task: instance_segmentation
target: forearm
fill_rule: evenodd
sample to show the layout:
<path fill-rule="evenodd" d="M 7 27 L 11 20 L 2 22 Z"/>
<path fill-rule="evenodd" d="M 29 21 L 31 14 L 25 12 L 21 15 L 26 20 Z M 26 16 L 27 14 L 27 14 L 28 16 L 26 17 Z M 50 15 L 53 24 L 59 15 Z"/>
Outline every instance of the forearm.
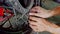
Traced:
<path fill-rule="evenodd" d="M 51 28 L 51 30 L 47 30 L 53 34 L 60 34 L 60 29 L 54 28 L 55 29 Z"/>
<path fill-rule="evenodd" d="M 53 34 L 60 34 L 60 29 L 57 29 L 60 27 L 54 24 L 53 23 L 47 22 L 48 27 L 46 28 L 48 28 L 47 31 L 52 33 Z"/>
<path fill-rule="evenodd" d="M 52 11 L 51 9 L 51 14 L 53 14 L 53 16 L 60 15 L 60 6 L 57 6 L 59 7 L 55 7 Z"/>

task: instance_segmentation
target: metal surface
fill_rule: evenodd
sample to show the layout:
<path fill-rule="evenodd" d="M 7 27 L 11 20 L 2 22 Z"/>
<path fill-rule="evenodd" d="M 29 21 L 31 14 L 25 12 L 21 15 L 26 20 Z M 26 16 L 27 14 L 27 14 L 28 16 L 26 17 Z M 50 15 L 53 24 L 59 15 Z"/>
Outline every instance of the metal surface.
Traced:
<path fill-rule="evenodd" d="M 14 14 L 14 16 L 9 19 L 2 22 L 0 24 L 1 28 L 0 26 L 0 30 L 6 33 L 6 34 L 10 34 L 8 33 L 12 34 L 31 34 L 28 32 L 31 32 L 31 29 L 28 24 L 28 15 L 29 11 L 32 7 L 34 4 L 34 0 L 24 0 L 22 3 L 24 2 L 26 6 L 22 5 L 21 2 L 23 0 L 0 0 L 2 3 L 3 5 L 4 3 L 3 7 L 6 8 L 12 9 L 12 11 Z M 40 0 L 36 1 L 35 2 L 35 6 L 38 5 L 40 6 Z M 31 33 L 34 34 L 32 33 L 37 34 L 39 33 L 35 32 Z M 28 5 L 26 4 L 28 1 Z M 22 33 L 20 33 L 20 32 L 21 32 Z"/>

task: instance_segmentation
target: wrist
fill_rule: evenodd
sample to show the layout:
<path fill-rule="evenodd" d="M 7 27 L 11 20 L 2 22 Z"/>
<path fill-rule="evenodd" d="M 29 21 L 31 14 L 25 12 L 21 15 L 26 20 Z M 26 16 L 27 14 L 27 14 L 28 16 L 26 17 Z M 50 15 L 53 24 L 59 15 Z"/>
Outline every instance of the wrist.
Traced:
<path fill-rule="evenodd" d="M 51 11 L 50 13 L 51 17 L 54 16 L 55 16 L 55 15 L 54 11 Z"/>
<path fill-rule="evenodd" d="M 48 11 L 48 18 L 54 16 L 54 12 L 50 10 L 46 10 Z"/>
<path fill-rule="evenodd" d="M 57 34 L 55 32 L 55 28 L 50 27 L 46 30 L 49 32 L 53 34 Z"/>
<path fill-rule="evenodd" d="M 60 34 L 60 29 L 59 28 L 55 28 L 53 32 L 51 33 L 56 34 Z"/>
<path fill-rule="evenodd" d="M 52 12 L 54 16 L 59 15 L 60 15 L 60 6 L 56 7 L 52 10 Z"/>
<path fill-rule="evenodd" d="M 54 16 L 56 16 L 58 13 L 54 11 L 51 11 L 51 14 Z"/>
<path fill-rule="evenodd" d="M 53 34 L 60 34 L 60 28 L 51 27 L 49 26 L 47 30 L 49 32 Z"/>

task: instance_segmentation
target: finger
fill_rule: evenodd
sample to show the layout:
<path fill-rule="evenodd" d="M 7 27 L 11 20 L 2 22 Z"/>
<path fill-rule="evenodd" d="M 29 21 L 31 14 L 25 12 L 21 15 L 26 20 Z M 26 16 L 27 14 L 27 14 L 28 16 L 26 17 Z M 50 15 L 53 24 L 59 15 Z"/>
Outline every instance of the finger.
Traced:
<path fill-rule="evenodd" d="M 29 25 L 35 26 L 38 25 L 36 22 L 30 21 L 29 20 Z"/>
<path fill-rule="evenodd" d="M 34 17 L 41 18 L 39 14 L 37 13 L 29 13 L 30 16 Z"/>
<path fill-rule="evenodd" d="M 33 9 L 32 10 L 31 8 L 30 13 L 37 13 L 37 10 Z"/>
<path fill-rule="evenodd" d="M 35 26 L 30 25 L 30 27 L 34 30 L 32 31 L 39 32 L 39 29 Z"/>
<path fill-rule="evenodd" d="M 37 21 L 30 18 L 29 19 L 30 21 L 37 22 Z"/>
<path fill-rule="evenodd" d="M 37 22 L 39 18 L 30 16 L 29 19 L 30 19 Z"/>
<path fill-rule="evenodd" d="M 32 12 L 36 12 L 37 13 L 39 11 L 36 11 L 40 9 L 40 7 L 38 6 L 35 7 L 30 10 Z"/>
<path fill-rule="evenodd" d="M 36 13 L 29 13 L 30 16 L 38 16 L 38 14 Z"/>

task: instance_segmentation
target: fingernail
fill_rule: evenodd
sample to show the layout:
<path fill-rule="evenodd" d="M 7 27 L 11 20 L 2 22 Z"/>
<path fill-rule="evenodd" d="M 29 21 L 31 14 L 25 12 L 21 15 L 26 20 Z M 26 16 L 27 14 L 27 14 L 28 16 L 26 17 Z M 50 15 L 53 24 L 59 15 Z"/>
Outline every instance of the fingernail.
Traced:
<path fill-rule="evenodd" d="M 30 12 L 29 15 L 32 15 Z"/>

